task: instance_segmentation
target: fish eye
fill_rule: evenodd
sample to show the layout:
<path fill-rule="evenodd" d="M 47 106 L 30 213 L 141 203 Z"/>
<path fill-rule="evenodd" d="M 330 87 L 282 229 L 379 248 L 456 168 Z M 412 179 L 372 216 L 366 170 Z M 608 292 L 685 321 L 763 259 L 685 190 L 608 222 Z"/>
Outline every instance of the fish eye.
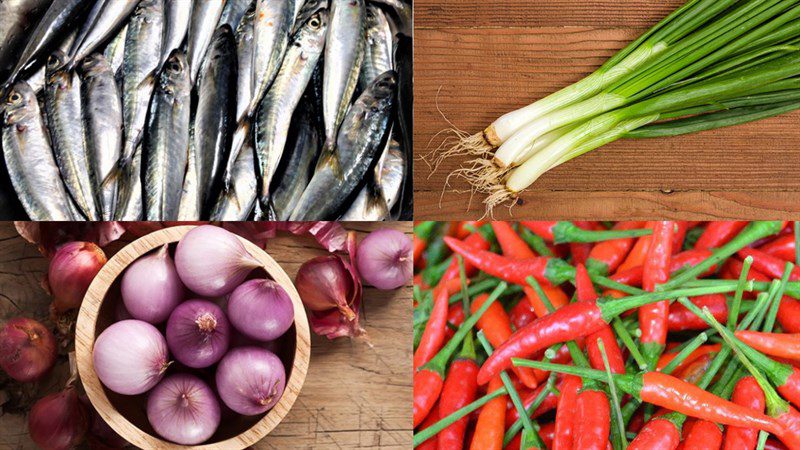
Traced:
<path fill-rule="evenodd" d="M 47 61 L 47 65 L 51 67 L 56 67 L 59 63 L 60 62 L 58 58 L 54 55 L 49 56 L 49 57 Z"/>
<path fill-rule="evenodd" d="M 14 92 L 10 94 L 9 98 L 10 102 L 15 103 L 19 102 L 22 98 L 20 94 L 16 92 Z"/>
<path fill-rule="evenodd" d="M 320 22 L 319 18 L 315 16 L 316 17 L 312 17 L 309 22 L 310 26 L 314 28 L 318 28 L 320 26 Z"/>
<path fill-rule="evenodd" d="M 180 72 L 181 68 L 180 64 L 176 61 L 172 61 L 169 66 L 169 70 L 173 72 Z"/>
<path fill-rule="evenodd" d="M 384 89 L 389 87 L 389 83 L 388 83 L 385 81 L 381 81 L 378 83 L 378 87 L 383 88 L 385 88 Z"/>

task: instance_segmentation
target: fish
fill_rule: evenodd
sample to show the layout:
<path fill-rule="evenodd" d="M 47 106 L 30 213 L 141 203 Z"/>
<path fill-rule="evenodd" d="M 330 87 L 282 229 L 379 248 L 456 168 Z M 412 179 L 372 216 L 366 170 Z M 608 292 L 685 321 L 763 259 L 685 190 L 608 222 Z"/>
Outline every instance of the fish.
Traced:
<path fill-rule="evenodd" d="M 341 126 L 333 152 L 324 150 L 313 176 L 291 216 L 289 220 L 324 220 L 335 217 L 358 186 L 373 163 L 377 154 L 381 149 L 391 120 L 397 87 L 397 76 L 395 71 L 388 71 L 377 78 L 359 97 L 346 114 Z"/>
<path fill-rule="evenodd" d="M 233 185 L 232 189 L 222 190 L 210 214 L 210 220 L 217 221 L 243 221 L 249 218 L 256 203 L 257 193 L 257 179 L 255 167 L 255 152 L 252 135 L 246 141 L 233 166 L 231 177 Z"/>
<path fill-rule="evenodd" d="M 404 164 L 402 152 L 399 147 L 399 142 L 393 139 L 389 139 L 374 169 L 368 175 L 366 184 L 361 190 L 347 211 L 338 219 L 342 221 L 382 221 L 390 219 L 390 212 L 397 201 L 399 192 L 402 186 Z"/>
<path fill-rule="evenodd" d="M 404 158 L 406 165 L 404 172 L 408 175 L 404 178 L 401 199 L 400 216 L 395 219 L 408 220 L 413 220 L 413 184 L 410 179 L 413 172 L 413 134 L 413 42 L 410 36 L 398 35 L 395 51 L 395 64 L 398 74 L 398 88 L 396 121 L 400 131 L 399 135 L 401 147 L 404 152 Z"/>
<path fill-rule="evenodd" d="M 276 1 L 272 0 L 257 0 L 256 12 L 254 22 L 253 80 L 254 92 L 247 114 L 252 116 L 259 102 L 272 83 L 280 68 L 290 37 L 290 33 L 295 17 L 295 0 Z"/>
<path fill-rule="evenodd" d="M 400 142 L 395 139 L 391 139 L 388 143 L 388 147 L 379 164 L 381 168 L 380 182 L 383 196 L 390 210 L 393 210 L 400 200 L 401 192 L 406 175 L 405 171 L 406 167 L 405 154 L 401 147 Z"/>
<path fill-rule="evenodd" d="M 120 70 L 123 64 L 125 51 L 125 45 L 128 26 L 126 24 L 106 46 L 103 51 L 104 56 L 110 65 L 119 82 L 121 81 Z"/>
<path fill-rule="evenodd" d="M 368 221 L 372 222 L 383 221 L 389 219 L 390 211 L 382 193 L 380 185 L 370 176 L 366 184 L 360 191 L 347 211 L 337 220 L 341 221 Z"/>
<path fill-rule="evenodd" d="M 84 123 L 82 117 L 81 84 L 77 74 L 66 69 L 68 58 L 63 52 L 57 51 L 48 58 L 45 83 L 45 110 L 56 161 L 68 190 L 83 215 L 91 221 L 101 220 L 97 197 L 91 178 L 86 144 Z"/>
<path fill-rule="evenodd" d="M 118 178 L 112 176 L 113 170 L 118 166 L 122 148 L 123 132 L 121 95 L 115 80 L 113 68 L 101 53 L 95 53 L 83 59 L 80 67 L 83 116 L 85 122 L 87 155 L 95 193 L 99 193 L 99 206 L 102 220 L 108 221 L 113 220 L 117 197 L 117 188 Z"/>
<path fill-rule="evenodd" d="M 321 147 L 320 133 L 318 128 L 314 124 L 314 116 L 316 112 L 307 92 L 305 98 L 295 112 L 289 132 L 289 136 L 282 160 L 277 172 L 282 175 L 273 181 L 271 201 L 278 220 L 288 220 L 289 217 L 308 184 Z"/>
<path fill-rule="evenodd" d="M 129 23 L 126 35 L 124 58 L 122 68 L 122 88 L 124 135 L 122 156 L 118 167 L 113 175 L 120 178 L 115 219 L 128 221 L 141 219 L 143 213 L 141 153 L 139 149 L 147 116 L 147 112 L 155 81 L 155 72 L 158 68 L 163 36 L 163 12 L 164 0 L 142 0 L 135 10 Z"/>
<path fill-rule="evenodd" d="M 373 0 L 375 3 L 384 5 L 389 8 L 393 15 L 392 20 L 394 30 L 392 34 L 401 33 L 408 37 L 411 37 L 413 33 L 413 9 L 410 3 L 403 0 Z"/>
<path fill-rule="evenodd" d="M 185 0 L 165 0 L 164 5 L 164 23 L 163 44 L 159 64 L 159 68 L 163 65 L 169 57 L 173 50 L 180 48 L 187 35 L 192 14 L 192 6 Z"/>
<path fill-rule="evenodd" d="M 330 20 L 324 56 L 323 85 L 323 113 L 325 125 L 325 148 L 328 153 L 332 152 L 336 142 L 338 130 L 347 111 L 356 88 L 365 51 L 365 38 L 366 8 L 364 0 L 331 0 Z"/>
<path fill-rule="evenodd" d="M 7 86 L 14 82 L 24 72 L 36 65 L 36 63 L 47 58 L 52 50 L 58 46 L 60 38 L 66 35 L 85 12 L 92 2 L 84 0 L 54 0 L 46 11 L 36 27 L 29 35 L 27 43 L 18 59 L 18 61 L 4 85 Z"/>
<path fill-rule="evenodd" d="M 226 4 L 226 0 L 194 0 L 192 8 L 188 31 L 188 47 L 186 56 L 190 69 L 190 75 L 192 83 L 196 83 L 198 73 L 204 60 L 213 35 Z"/>
<path fill-rule="evenodd" d="M 268 210 L 271 183 L 281 159 L 287 139 L 292 117 L 307 87 L 313 72 L 317 65 L 324 48 L 327 24 L 327 12 L 321 11 L 314 15 L 299 30 L 293 38 L 279 71 L 270 89 L 262 100 L 255 124 L 255 137 L 258 174 L 260 182 L 260 201 L 262 210 Z"/>
<path fill-rule="evenodd" d="M 191 88 L 190 69 L 184 53 L 180 50 L 174 50 L 159 74 L 149 110 L 142 146 L 144 162 L 144 203 L 146 220 L 173 220 L 177 219 L 188 156 L 191 101 Z"/>
<path fill-rule="evenodd" d="M 255 6 L 248 10 L 242 19 L 236 31 L 237 53 L 237 62 L 238 66 L 237 75 L 238 79 L 237 84 L 237 94 L 236 119 L 238 121 L 243 120 L 249 107 L 253 93 L 253 72 L 254 30 Z"/>
<path fill-rule="evenodd" d="M 98 0 L 93 7 L 89 14 L 88 19 L 84 24 L 69 54 L 70 60 L 67 68 L 71 69 L 105 42 L 121 29 L 138 4 L 139 0 Z"/>
<path fill-rule="evenodd" d="M 3 154 L 14 189 L 30 219 L 34 221 L 68 221 L 73 220 L 71 201 L 60 175 L 47 135 L 35 93 L 25 82 L 17 82 L 10 90 L 5 105 L 5 113 L 2 134 Z"/>
<path fill-rule="evenodd" d="M 45 12 L 52 0 L 3 0 L 0 4 L 0 48 L 0 79 L 4 80 L 13 68 L 19 52 L 25 44 L 31 29 Z"/>
<path fill-rule="evenodd" d="M 38 64 L 38 69 L 25 79 L 25 81 L 37 95 L 44 89 L 45 81 L 46 64 Z M 58 48 L 62 52 L 66 53 L 71 46 L 77 35 L 77 31 L 73 31 L 66 37 Z"/>
<path fill-rule="evenodd" d="M 319 11 L 328 9 L 328 0 L 308 0 L 304 1 L 300 0 L 296 0 L 295 6 L 297 11 L 294 24 L 290 34 L 293 35 L 298 31 L 299 27 L 306 23 L 308 19 Z"/>
<path fill-rule="evenodd" d="M 199 188 L 197 164 L 197 154 L 195 146 L 195 130 L 192 125 L 190 132 L 188 156 L 186 173 L 184 178 L 178 211 L 177 221 L 199 220 L 201 213 L 201 205 L 199 195 Z"/>
<path fill-rule="evenodd" d="M 254 5 L 254 0 L 228 0 L 224 8 L 219 21 L 218 26 L 229 25 L 232 30 L 236 30 L 246 12 Z"/>
<path fill-rule="evenodd" d="M 229 25 L 222 25 L 214 33 L 207 57 L 207 61 L 201 72 L 198 87 L 198 98 L 194 126 L 195 131 L 193 141 L 196 152 L 195 159 L 197 178 L 197 194 L 199 206 L 203 207 L 210 203 L 221 186 L 222 177 L 227 161 L 226 157 L 230 148 L 232 132 L 235 126 L 236 93 L 237 81 L 236 48 L 233 32 Z M 196 216 L 194 220 L 200 219 Z"/>
<path fill-rule="evenodd" d="M 367 6 L 366 23 L 366 37 L 365 56 L 361 68 L 359 80 L 359 87 L 363 90 L 376 78 L 381 74 L 389 70 L 394 69 L 394 53 L 393 44 L 394 38 L 388 21 L 385 15 L 381 9 L 373 5 Z"/>

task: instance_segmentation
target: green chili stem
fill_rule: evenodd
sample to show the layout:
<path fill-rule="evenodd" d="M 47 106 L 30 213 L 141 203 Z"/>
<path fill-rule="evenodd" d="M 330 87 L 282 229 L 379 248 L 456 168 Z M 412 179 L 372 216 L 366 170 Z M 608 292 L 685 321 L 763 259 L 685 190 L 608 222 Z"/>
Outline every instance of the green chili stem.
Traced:
<path fill-rule="evenodd" d="M 465 320 L 469 318 L 470 314 L 470 297 L 467 291 L 467 280 L 465 266 L 463 258 L 461 255 L 456 255 L 459 272 L 460 282 L 461 285 L 462 303 L 463 312 Z"/>
<path fill-rule="evenodd" d="M 613 379 L 607 355 L 602 340 L 598 340 L 598 347 L 602 357 L 613 407 L 615 420 L 611 420 L 617 424 L 616 431 L 612 433 L 614 448 L 617 449 L 627 449 L 628 443 L 625 437 L 625 426 L 619 402 L 620 402 Z"/>
<path fill-rule="evenodd" d="M 681 350 L 665 367 L 661 369 L 661 372 L 669 374 L 689 356 L 694 351 L 707 341 L 708 337 L 706 333 L 702 333 L 690 340 L 688 345 Z"/>
<path fill-rule="evenodd" d="M 622 341 L 624 346 L 628 349 L 632 357 L 638 366 L 640 370 L 646 366 L 646 362 L 638 347 L 625 327 L 621 320 L 617 316 L 611 323 L 612 328 L 616 331 Z"/>
<path fill-rule="evenodd" d="M 784 269 L 782 276 L 774 294 L 772 301 L 772 306 L 770 309 L 765 322 L 765 331 L 772 332 L 776 320 L 777 314 L 785 289 L 794 266 L 791 262 L 787 262 Z"/>
<path fill-rule="evenodd" d="M 738 318 L 745 285 L 753 259 L 751 256 L 747 256 L 744 260 L 741 272 L 738 281 L 737 287 L 734 296 L 734 300 L 729 312 L 727 325 L 729 329 L 734 329 Z"/>
<path fill-rule="evenodd" d="M 416 447 L 427 440 L 433 437 L 446 428 L 484 405 L 493 399 L 502 395 L 507 395 L 506 387 L 502 387 L 490 393 L 455 411 L 446 417 L 441 419 L 430 426 L 414 434 L 413 439 L 413 446 Z"/>
<path fill-rule="evenodd" d="M 550 393 L 554 391 L 555 372 L 548 379 L 548 381 L 546 385 L 540 392 L 531 404 L 526 410 L 526 416 L 530 416 L 541 404 Z M 522 420 L 521 416 L 516 422 L 509 427 L 504 436 L 504 447 L 507 446 L 517 433 L 523 428 Z"/>

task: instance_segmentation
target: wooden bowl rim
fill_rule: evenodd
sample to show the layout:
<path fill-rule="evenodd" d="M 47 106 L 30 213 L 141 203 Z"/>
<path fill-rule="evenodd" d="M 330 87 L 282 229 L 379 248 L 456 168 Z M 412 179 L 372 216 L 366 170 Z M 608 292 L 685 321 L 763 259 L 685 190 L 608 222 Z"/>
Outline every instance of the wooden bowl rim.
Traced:
<path fill-rule="evenodd" d="M 172 443 L 144 432 L 119 413 L 109 400 L 93 366 L 92 350 L 95 338 L 98 313 L 109 289 L 126 268 L 138 258 L 164 244 L 175 243 L 196 226 L 184 225 L 165 228 L 136 239 L 117 252 L 104 266 L 91 283 L 80 309 L 76 325 L 76 356 L 79 374 L 89 399 L 103 419 L 122 437 L 132 444 L 142 448 L 177 449 L 205 449 L 218 450 L 243 449 L 256 443 L 269 434 L 286 416 L 298 397 L 307 373 L 310 354 L 310 333 L 306 312 L 291 279 L 275 260 L 264 250 L 245 238 L 236 235 L 251 255 L 261 262 L 265 271 L 286 290 L 293 303 L 295 318 L 296 346 L 291 373 L 280 401 L 259 421 L 239 435 L 219 442 L 189 446 Z"/>

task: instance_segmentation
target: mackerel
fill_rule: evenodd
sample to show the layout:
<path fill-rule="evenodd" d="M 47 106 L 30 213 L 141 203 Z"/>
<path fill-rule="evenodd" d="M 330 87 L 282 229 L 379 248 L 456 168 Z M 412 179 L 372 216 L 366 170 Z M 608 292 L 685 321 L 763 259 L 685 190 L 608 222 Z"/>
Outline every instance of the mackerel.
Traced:
<path fill-rule="evenodd" d="M 0 4 L 0 46 L 0 80 L 4 80 L 6 76 L 12 70 L 22 46 L 24 46 L 29 35 L 29 30 L 34 27 L 49 5 L 53 0 L 2 0 Z"/>
<path fill-rule="evenodd" d="M 386 71 L 394 69 L 393 41 L 394 39 L 389 22 L 384 13 L 379 7 L 372 5 L 367 6 L 366 25 L 366 38 L 365 55 L 360 74 L 359 85 L 362 90 L 366 88 L 373 80 Z"/>
<path fill-rule="evenodd" d="M 193 84 L 196 83 L 197 77 L 208 50 L 209 45 L 226 3 L 226 0 L 194 0 L 191 15 L 188 31 L 188 46 L 186 58 L 190 68 L 190 76 Z M 282 3 L 281 0 L 275 3 Z"/>
<path fill-rule="evenodd" d="M 110 65 L 113 71 L 121 82 L 120 69 L 123 65 L 125 50 L 125 44 L 128 27 L 126 24 L 106 46 L 103 51 L 103 54 Z"/>
<path fill-rule="evenodd" d="M 402 154 L 397 141 L 389 139 L 374 169 L 368 174 L 366 184 L 361 190 L 346 213 L 338 219 L 342 221 L 384 221 L 390 219 L 390 211 L 396 203 L 402 184 L 404 165 Z"/>
<path fill-rule="evenodd" d="M 244 16 L 254 3 L 254 0 L 228 0 L 221 15 L 218 26 L 229 25 L 232 30 L 236 30 Z"/>
<path fill-rule="evenodd" d="M 257 0 L 256 12 L 254 22 L 253 84 L 254 92 L 248 111 L 248 115 L 252 116 L 259 102 L 272 83 L 280 68 L 289 41 L 290 33 L 295 17 L 295 0 L 276 1 L 272 0 Z"/>
<path fill-rule="evenodd" d="M 328 0 L 305 0 L 307 1 L 296 0 L 296 8 L 297 12 L 294 24 L 291 31 L 291 35 L 294 35 L 302 25 L 306 23 L 308 19 L 319 11 L 328 9 Z"/>
<path fill-rule="evenodd" d="M 236 31 L 238 76 L 237 87 L 237 94 L 236 119 L 240 120 L 245 116 L 253 95 L 253 62 L 254 40 L 254 26 L 255 8 L 250 8 L 241 21 Z"/>
<path fill-rule="evenodd" d="M 177 220 L 179 206 L 188 158 L 191 99 L 191 83 L 188 63 L 182 51 L 175 49 L 160 72 L 149 110 L 145 134 L 143 141 L 143 156 L 145 161 L 144 180 L 144 203 L 146 220 Z"/>
<path fill-rule="evenodd" d="M 255 150 L 251 139 L 247 139 L 233 166 L 231 177 L 233 188 L 221 192 L 211 212 L 210 220 L 219 221 L 243 221 L 248 219 L 255 205 L 257 196 L 257 179 L 255 169 Z"/>
<path fill-rule="evenodd" d="M 164 27 L 163 42 L 159 64 L 159 68 L 166 62 L 173 50 L 180 48 L 187 35 L 192 14 L 192 8 L 186 0 L 165 0 L 164 7 Z"/>
<path fill-rule="evenodd" d="M 363 179 L 381 148 L 390 123 L 397 86 L 395 71 L 388 71 L 377 78 L 361 95 L 347 112 L 337 139 L 334 152 L 324 153 L 309 184 L 289 220 L 324 220 L 335 217 Z"/>
<path fill-rule="evenodd" d="M 35 94 L 25 82 L 19 82 L 11 88 L 8 97 L 2 135 L 3 152 L 8 171 L 15 191 L 30 219 L 34 221 L 68 221 L 74 219 L 71 210 L 71 200 L 67 192 L 54 159 Z"/>
<path fill-rule="evenodd" d="M 87 20 L 79 33 L 70 53 L 70 61 L 69 68 L 73 67 L 119 31 L 128 19 L 140 0 L 98 0 L 90 12 Z"/>
<path fill-rule="evenodd" d="M 278 74 L 272 86 L 262 101 L 255 125 L 256 151 L 260 184 L 260 205 L 262 210 L 266 210 L 269 203 L 270 186 L 283 153 L 293 115 L 306 89 L 324 48 L 327 23 L 327 12 L 320 11 L 309 19 L 299 30 L 293 38 Z"/>
<path fill-rule="evenodd" d="M 58 51 L 48 58 L 45 85 L 45 109 L 56 161 L 68 190 L 83 215 L 91 221 L 100 220 L 100 212 L 97 195 L 91 179 L 86 143 L 84 123 L 82 119 L 81 84 L 77 74 L 66 69 L 67 57 L 63 52 Z"/>

